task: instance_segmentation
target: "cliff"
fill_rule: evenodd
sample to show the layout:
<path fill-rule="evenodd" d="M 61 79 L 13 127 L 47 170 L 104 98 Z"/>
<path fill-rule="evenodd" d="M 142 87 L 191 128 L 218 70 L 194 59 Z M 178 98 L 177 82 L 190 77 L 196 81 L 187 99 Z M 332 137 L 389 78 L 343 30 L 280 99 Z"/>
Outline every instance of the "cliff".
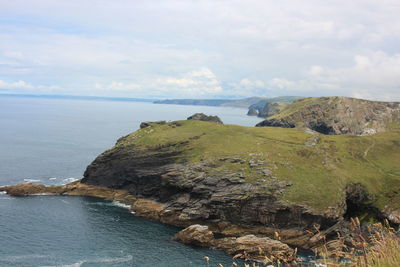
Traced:
<path fill-rule="evenodd" d="M 119 139 L 113 148 L 101 154 L 86 170 L 82 183 L 116 189 L 126 190 L 130 194 L 163 204 L 165 213 L 159 219 L 164 222 L 184 226 L 199 223 L 209 225 L 213 232 L 229 236 L 252 234 L 273 237 L 275 230 L 280 231 L 284 243 L 306 248 L 315 245 L 315 240 L 306 232 L 311 230 L 316 236 L 315 225 L 322 231 L 330 231 L 341 221 L 352 216 L 362 216 L 366 218 L 387 218 L 396 223 L 400 223 L 399 213 L 400 209 L 400 133 L 398 129 L 370 136 L 324 135 L 299 129 L 264 127 L 245 127 L 190 120 L 163 124 L 155 123 Z"/>
<path fill-rule="evenodd" d="M 318 132 L 326 134 L 354 134 L 361 135 L 372 134 L 385 131 L 393 127 L 398 127 L 400 119 L 400 102 L 380 102 L 344 97 L 321 97 L 319 98 L 305 98 L 297 100 L 283 108 L 280 112 L 267 118 L 266 120 L 259 123 L 255 126 L 269 126 L 290 128 L 299 127 L 306 127 Z"/>
<path fill-rule="evenodd" d="M 185 229 L 176 239 L 186 243 L 203 242 L 202 245 L 212 245 L 232 253 L 247 252 L 254 255 L 254 244 L 264 247 L 276 246 L 278 255 L 289 256 L 293 251 L 284 244 L 308 249 L 319 246 L 326 235 L 333 236 L 342 231 L 347 219 L 358 216 L 367 221 L 380 220 L 386 218 L 395 224 L 400 224 L 400 129 L 394 127 L 387 131 L 367 136 L 341 135 L 325 135 L 300 128 L 260 127 L 246 127 L 194 120 L 169 122 L 146 122 L 145 127 L 119 139 L 114 147 L 98 156 L 87 168 L 81 182 L 59 187 L 46 187 L 38 185 L 21 185 L 0 188 L 10 194 L 20 196 L 45 193 L 75 195 L 86 195 L 118 200 L 131 205 L 136 215 L 158 220 L 164 223 L 184 227 L 199 224 L 204 225 Z M 280 242 L 270 239 L 277 239 L 278 232 Z"/>
<path fill-rule="evenodd" d="M 248 115 L 252 115 L 250 116 L 256 115 L 262 118 L 266 118 L 275 114 L 279 112 L 288 104 L 300 98 L 301 97 L 293 96 L 282 96 L 278 97 L 275 97 L 262 99 L 250 105 Z"/>

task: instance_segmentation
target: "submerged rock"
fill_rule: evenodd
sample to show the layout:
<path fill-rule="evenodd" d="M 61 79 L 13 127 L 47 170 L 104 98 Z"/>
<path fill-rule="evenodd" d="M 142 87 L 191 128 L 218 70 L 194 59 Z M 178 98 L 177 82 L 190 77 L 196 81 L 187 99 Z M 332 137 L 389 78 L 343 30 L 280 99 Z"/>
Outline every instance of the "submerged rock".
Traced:
<path fill-rule="evenodd" d="M 203 121 L 214 122 L 218 123 L 223 124 L 223 123 L 219 117 L 217 116 L 206 115 L 203 113 L 197 113 L 187 118 L 187 120 L 196 120 Z"/>

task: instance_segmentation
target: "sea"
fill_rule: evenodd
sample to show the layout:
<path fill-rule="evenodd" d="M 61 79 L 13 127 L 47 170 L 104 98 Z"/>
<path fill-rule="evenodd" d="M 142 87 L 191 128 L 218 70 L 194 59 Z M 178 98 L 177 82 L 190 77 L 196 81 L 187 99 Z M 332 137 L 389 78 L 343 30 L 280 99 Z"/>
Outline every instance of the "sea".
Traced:
<path fill-rule="evenodd" d="M 181 229 L 161 224 L 156 221 L 135 217 L 124 204 L 89 197 L 71 196 L 44 196 L 12 197 L 0 192 L 0 267 L 13 266 L 21 267 L 54 266 L 67 267 L 118 266 L 208 266 L 203 257 L 210 257 L 209 266 L 232 266 L 233 258 L 223 252 L 208 248 L 191 247 L 175 242 L 171 238 Z M 49 185 L 61 185 L 81 178 L 86 167 L 96 156 L 114 145 L 118 138 L 138 129 L 141 122 L 163 120 L 183 120 L 195 113 L 200 112 L 219 116 L 224 123 L 248 126 L 254 126 L 260 118 L 246 116 L 247 109 L 237 108 L 154 104 L 150 102 L 142 102 L 95 99 L 47 98 L 23 96 L 0 96 L 0 186 L 28 183 L 37 183 Z"/>

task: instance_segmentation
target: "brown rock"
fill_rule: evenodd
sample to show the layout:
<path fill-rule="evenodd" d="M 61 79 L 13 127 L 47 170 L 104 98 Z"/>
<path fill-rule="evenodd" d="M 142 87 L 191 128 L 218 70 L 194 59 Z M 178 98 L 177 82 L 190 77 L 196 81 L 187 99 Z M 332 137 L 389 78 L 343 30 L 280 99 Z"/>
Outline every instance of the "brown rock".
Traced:
<path fill-rule="evenodd" d="M 64 192 L 65 190 L 64 188 L 56 186 L 49 186 L 47 187 L 43 185 L 39 184 L 36 184 L 28 183 L 26 184 L 20 184 L 15 186 L 11 186 L 3 187 L 0 191 L 6 191 L 8 195 L 17 196 L 25 196 L 39 194 L 60 194 Z"/>
<path fill-rule="evenodd" d="M 192 225 L 177 233 L 173 238 L 173 240 L 186 244 L 198 246 L 209 246 L 213 245 L 214 240 L 214 236 L 207 226 L 196 224 L 197 225 Z"/>
<path fill-rule="evenodd" d="M 246 258 L 253 259 L 262 259 L 266 256 L 273 256 L 276 258 L 288 259 L 294 254 L 294 250 L 287 245 L 277 240 L 272 239 L 267 237 L 257 237 L 253 235 L 246 235 L 238 238 L 234 237 L 223 238 L 215 240 L 214 246 L 225 251 L 230 254 L 236 255 L 237 254 L 241 254 L 246 255 Z"/>

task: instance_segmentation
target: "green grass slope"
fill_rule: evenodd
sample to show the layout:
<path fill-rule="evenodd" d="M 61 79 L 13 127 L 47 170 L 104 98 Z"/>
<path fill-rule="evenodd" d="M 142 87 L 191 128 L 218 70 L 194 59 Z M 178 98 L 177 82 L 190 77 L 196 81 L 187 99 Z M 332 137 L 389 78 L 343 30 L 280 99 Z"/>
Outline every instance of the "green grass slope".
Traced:
<path fill-rule="evenodd" d="M 322 135 L 295 128 L 291 129 L 270 127 L 245 127 L 233 125 L 222 125 L 210 122 L 192 121 L 178 121 L 162 125 L 154 124 L 150 127 L 139 130 L 119 140 L 115 149 L 121 148 L 137 150 L 167 147 L 171 150 L 175 149 L 173 144 L 185 144 L 184 152 L 175 157 L 176 162 L 197 162 L 207 160 L 215 163 L 213 170 L 217 173 L 226 170 L 242 173 L 248 183 L 265 183 L 273 187 L 276 182 L 291 184 L 280 194 L 280 201 L 305 205 L 315 212 L 323 214 L 329 210 L 343 206 L 346 185 L 354 182 L 363 184 L 369 193 L 373 195 L 372 205 L 382 210 L 386 208 L 395 209 L 400 209 L 400 129 L 368 136 L 340 135 Z M 221 160 L 227 157 L 239 158 L 244 161 L 240 164 Z M 260 169 L 267 170 L 267 175 L 260 173 Z"/>

